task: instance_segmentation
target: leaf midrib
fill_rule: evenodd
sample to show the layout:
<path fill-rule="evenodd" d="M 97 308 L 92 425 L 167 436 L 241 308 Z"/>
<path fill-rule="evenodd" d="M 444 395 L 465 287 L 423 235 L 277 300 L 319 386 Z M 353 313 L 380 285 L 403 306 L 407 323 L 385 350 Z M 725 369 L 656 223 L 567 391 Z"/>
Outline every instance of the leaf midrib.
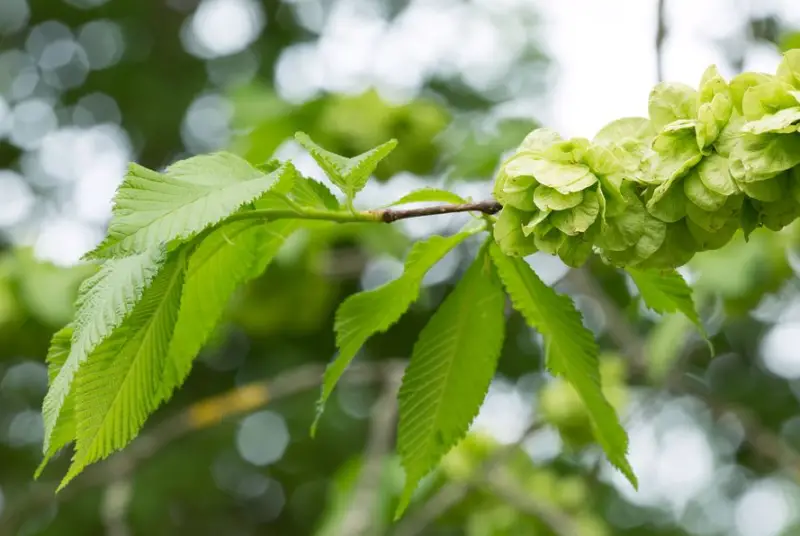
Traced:
<path fill-rule="evenodd" d="M 97 252 L 118 250 L 122 248 L 121 244 L 126 241 L 130 241 L 144 233 L 163 219 L 174 216 L 176 213 L 189 207 L 193 207 L 201 201 L 207 201 L 214 193 L 222 194 L 233 188 L 249 183 L 259 181 L 269 177 L 272 174 L 265 174 L 260 177 L 247 180 L 234 182 L 219 188 L 206 187 L 206 190 L 202 194 L 197 196 L 188 203 L 184 203 L 169 210 L 154 219 L 149 221 L 145 226 L 140 226 L 132 233 L 123 235 L 114 242 L 107 245 Z M 178 237 L 185 237 L 198 231 L 188 231 L 190 232 L 179 233 Z M 277 182 L 278 178 L 273 178 L 271 185 L 265 189 L 265 192 L 269 191 L 273 185 Z M 217 220 L 221 221 L 226 218 L 224 216 Z M 113 231 L 109 230 L 109 238 Z"/>
<path fill-rule="evenodd" d="M 410 454 L 414 452 L 414 458 L 416 458 L 419 452 L 423 450 L 427 451 L 431 443 L 432 435 L 430 432 L 439 421 L 442 405 L 443 396 L 446 390 L 453 371 L 453 365 L 458 354 L 457 350 L 461 349 L 463 332 L 465 327 L 467 315 L 457 315 L 457 320 L 451 324 L 453 328 L 451 331 L 456 338 L 456 344 L 450 346 L 454 349 L 451 353 L 451 358 L 445 367 L 446 371 L 445 380 L 442 385 L 440 396 L 436 397 L 436 407 L 434 411 L 434 415 L 428 426 L 423 426 L 422 430 L 427 432 L 424 437 L 419 447 L 410 451 Z M 458 303 L 460 305 L 463 299 L 460 295 Z"/>
<path fill-rule="evenodd" d="M 145 324 L 141 329 L 145 331 L 142 336 L 142 342 L 132 358 L 124 379 L 108 406 L 108 410 L 95 430 L 87 444 L 84 457 L 87 457 L 96 447 L 95 443 L 99 436 L 106 426 L 107 420 L 122 393 L 131 377 L 131 371 L 134 367 L 136 362 L 140 359 L 144 341 L 148 338 L 150 332 L 154 325 L 154 319 L 159 317 L 177 281 L 181 280 L 183 266 L 176 266 L 159 304 L 153 313 L 148 318 Z"/>

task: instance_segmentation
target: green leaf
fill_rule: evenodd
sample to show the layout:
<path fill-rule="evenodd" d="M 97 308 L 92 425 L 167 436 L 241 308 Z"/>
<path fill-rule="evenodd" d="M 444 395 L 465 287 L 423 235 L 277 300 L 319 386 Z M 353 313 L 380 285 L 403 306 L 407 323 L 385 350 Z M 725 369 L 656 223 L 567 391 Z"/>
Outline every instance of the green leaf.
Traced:
<path fill-rule="evenodd" d="M 548 368 L 555 374 L 562 377 L 574 387 L 584 404 L 593 423 L 593 431 L 611 463 L 625 475 L 633 486 L 637 488 L 637 480 L 627 460 L 628 438 L 613 408 L 602 393 L 598 357 L 599 350 L 591 332 L 583 325 L 581 316 L 568 296 L 557 294 L 552 288 L 545 285 L 525 261 L 505 256 L 496 246 L 491 245 L 491 255 L 498 272 L 516 310 L 520 312 L 527 322 L 541 333 L 545 340 Z"/>
<path fill-rule="evenodd" d="M 738 182 L 750 182 L 769 179 L 780 173 L 800 164 L 800 135 L 782 134 L 769 134 L 760 135 L 744 134 L 731 155 L 731 166 L 737 166 L 741 171 L 734 175 Z"/>
<path fill-rule="evenodd" d="M 62 448 L 75 439 L 74 398 L 68 397 L 61 411 L 61 418 L 57 422 L 49 437 L 43 460 L 35 472 L 34 478 L 38 478 L 50 459 Z M 48 385 L 52 386 L 55 379 L 66 362 L 70 352 L 71 342 L 74 330 L 72 324 L 68 324 L 53 335 L 46 358 L 48 369 Z"/>
<path fill-rule="evenodd" d="M 753 182 L 742 182 L 738 184 L 742 192 L 748 197 L 758 201 L 769 202 L 774 202 L 780 200 L 785 193 L 783 182 L 783 173 L 775 178 Z"/>
<path fill-rule="evenodd" d="M 794 221 L 800 214 L 800 207 L 795 201 L 793 197 L 787 196 L 777 201 L 769 203 L 757 202 L 757 206 L 759 213 L 759 221 L 765 227 L 773 231 L 779 231 Z"/>
<path fill-rule="evenodd" d="M 503 344 L 505 321 L 505 297 L 485 248 L 477 257 L 453 291 L 445 300 L 422 331 L 414 347 L 399 393 L 399 418 L 397 448 L 406 472 L 406 482 L 396 513 L 398 518 L 405 510 L 418 483 L 465 434 L 477 414 L 489 388 Z"/>
<path fill-rule="evenodd" d="M 510 177 L 523 176 L 532 176 L 540 183 L 555 189 L 564 195 L 581 191 L 591 186 L 597 182 L 597 178 L 587 166 L 579 164 L 571 164 L 552 161 L 525 155 L 521 155 L 508 162 L 505 167 L 505 171 Z"/>
<path fill-rule="evenodd" d="M 680 178 L 701 161 L 703 155 L 697 145 L 694 131 L 681 130 L 674 132 L 664 132 L 655 137 L 653 141 L 653 148 L 655 152 L 650 161 L 652 168 L 653 182 L 662 184 L 673 179 Z"/>
<path fill-rule="evenodd" d="M 643 231 L 640 238 L 630 247 L 621 251 L 604 250 L 603 254 L 609 262 L 618 266 L 635 265 L 647 259 L 660 249 L 664 242 L 667 231 L 667 224 L 646 213 L 642 226 Z"/>
<path fill-rule="evenodd" d="M 639 117 L 628 117 L 615 120 L 602 127 L 594 137 L 593 142 L 598 144 L 605 145 L 619 144 L 628 140 L 643 141 L 652 138 L 654 134 L 653 126 L 647 118 Z"/>
<path fill-rule="evenodd" d="M 586 262 L 593 251 L 593 244 L 596 234 L 595 229 L 599 229 L 599 225 L 595 224 L 588 232 L 575 236 L 567 236 L 559 247 L 558 252 L 559 258 L 566 264 L 571 267 L 576 268 L 581 266 Z"/>
<path fill-rule="evenodd" d="M 525 215 L 529 217 L 528 221 L 522 227 L 522 233 L 528 238 L 532 233 L 536 232 L 538 227 L 543 224 L 547 226 L 547 229 L 552 229 L 553 226 L 547 219 L 552 212 L 548 210 L 544 210 L 540 211 L 537 211 L 533 213 L 525 213 Z"/>
<path fill-rule="evenodd" d="M 422 281 L 426 273 L 450 251 L 470 235 L 470 232 L 463 232 L 446 238 L 437 236 L 415 244 L 407 256 L 403 274 L 398 278 L 375 289 L 357 293 L 347 298 L 338 308 L 334 326 L 339 354 L 327 367 L 324 375 L 321 395 L 317 407 L 317 412 L 311 433 L 314 435 L 325 404 L 342 375 L 359 350 L 371 335 L 385 331 L 399 320 L 409 307 L 418 297 Z"/>
<path fill-rule="evenodd" d="M 539 185 L 534 192 L 533 199 L 534 203 L 539 210 L 544 211 L 565 210 L 578 206 L 583 200 L 583 192 L 576 192 L 568 194 L 562 194 L 554 189 L 544 185 Z"/>
<path fill-rule="evenodd" d="M 591 144 L 588 139 L 579 137 L 559 141 L 551 145 L 541 152 L 542 159 L 552 162 L 566 164 L 577 164 L 583 161 L 586 151 L 590 148 Z"/>
<path fill-rule="evenodd" d="M 388 206 L 395 206 L 405 204 L 421 202 L 438 202 L 456 204 L 462 204 L 468 202 L 460 196 L 450 191 L 436 188 L 423 188 L 409 193 L 405 195 Z"/>
<path fill-rule="evenodd" d="M 64 487 L 88 465 L 103 458 L 127 445 L 137 434 L 147 418 L 159 405 L 161 380 L 180 305 L 186 265 L 184 250 L 174 254 L 144 294 L 128 319 L 95 349 L 77 373 L 75 385 L 76 449 L 72 464 L 58 489 Z"/>
<path fill-rule="evenodd" d="M 520 175 L 514 176 L 509 176 L 502 169 L 495 182 L 493 193 L 494 197 L 504 206 L 509 206 L 522 211 L 532 211 L 536 209 L 533 197 L 533 192 L 537 185 L 536 180 L 531 176 Z"/>
<path fill-rule="evenodd" d="M 776 133 L 792 133 L 797 131 L 800 120 L 800 107 L 796 107 L 787 108 L 780 110 L 773 114 L 766 115 L 760 119 L 748 122 L 741 128 L 741 132 L 753 134 Z"/>
<path fill-rule="evenodd" d="M 685 219 L 666 225 L 666 234 L 658 250 L 638 264 L 638 267 L 643 269 L 654 268 L 660 269 L 667 268 L 673 268 L 684 265 L 693 257 L 697 250 L 697 245 L 686 224 Z"/>
<path fill-rule="evenodd" d="M 760 119 L 766 115 L 775 113 L 782 109 L 797 106 L 797 101 L 792 94 L 793 87 L 774 78 L 773 80 L 757 85 L 748 88 L 745 92 L 742 99 L 742 114 L 746 119 L 751 121 Z"/>
<path fill-rule="evenodd" d="M 676 177 L 656 187 L 653 192 L 646 205 L 647 211 L 653 216 L 665 222 L 670 223 L 675 222 L 683 218 L 686 214 L 686 210 L 687 200 L 680 183 L 683 177 Z"/>
<path fill-rule="evenodd" d="M 551 215 L 550 220 L 554 226 L 567 235 L 572 236 L 585 232 L 596 220 L 600 210 L 600 204 L 597 194 L 592 191 L 586 191 L 582 202 L 572 209 L 555 212 Z"/>
<path fill-rule="evenodd" d="M 738 75 L 731 79 L 730 87 L 733 103 L 739 114 L 743 114 L 743 102 L 745 93 L 752 87 L 772 82 L 774 78 L 768 74 L 753 72 L 745 72 Z"/>
<path fill-rule="evenodd" d="M 499 215 L 497 220 L 494 225 L 493 234 L 494 238 L 504 253 L 513 256 L 526 256 L 535 253 L 537 249 L 532 238 L 528 238 L 525 234 L 523 227 L 523 221 L 528 214 L 515 209 L 510 206 L 505 206 Z"/>
<path fill-rule="evenodd" d="M 207 236 L 190 256 L 181 297 L 181 307 L 170 344 L 162 384 L 161 396 L 163 400 L 169 399 L 175 389 L 184 382 L 190 371 L 194 360 L 215 329 L 235 291 L 243 284 L 261 274 L 274 257 L 288 236 L 301 226 L 300 220 L 279 220 L 267 224 L 251 220 L 228 223 Z"/>
<path fill-rule="evenodd" d="M 728 121 L 733 111 L 733 106 L 729 97 L 725 94 L 716 94 L 712 101 L 700 105 L 698 112 L 698 116 L 696 130 L 696 140 L 699 148 L 705 152 L 707 148 L 715 142 L 721 133 Z"/>
<path fill-rule="evenodd" d="M 729 171 L 728 160 L 718 154 L 715 153 L 703 158 L 696 168 L 697 173 L 704 186 L 711 191 L 724 196 L 729 196 L 738 193 L 739 191 Z"/>
<path fill-rule="evenodd" d="M 729 86 L 719 72 L 716 65 L 711 65 L 704 71 L 699 85 L 698 102 L 700 105 L 713 102 L 714 98 L 721 94 L 727 97 L 729 93 Z"/>
<path fill-rule="evenodd" d="M 715 232 L 720 230 L 726 226 L 731 220 L 738 220 L 743 200 L 743 195 L 738 195 L 727 197 L 722 207 L 714 211 L 707 211 L 690 202 L 686 203 L 686 214 L 688 219 L 710 232 Z"/>
<path fill-rule="evenodd" d="M 559 230 L 555 228 L 548 221 L 543 225 L 537 226 L 533 234 L 534 243 L 539 250 L 552 255 L 556 255 L 566 240 L 567 236 Z"/>
<path fill-rule="evenodd" d="M 545 128 L 538 128 L 530 132 L 523 140 L 519 147 L 518 151 L 521 152 L 525 151 L 535 153 L 541 153 L 554 144 L 563 141 L 560 135 L 555 131 L 549 128 L 543 127 Z"/>
<path fill-rule="evenodd" d="M 112 217 L 106 238 L 96 249 L 85 256 L 90 259 L 121 257 L 142 252 L 160 243 L 166 243 L 176 239 L 184 241 L 209 227 L 218 223 L 268 191 L 287 193 L 298 172 L 289 164 L 285 164 L 273 173 L 265 174 L 237 156 L 229 153 L 215 153 L 190 158 L 173 164 L 162 174 L 135 164 L 130 164 L 129 171 L 115 196 Z"/>
<path fill-rule="evenodd" d="M 714 144 L 714 151 L 727 159 L 736 146 L 741 135 L 741 127 L 745 124 L 746 120 L 741 115 L 733 114 L 726 125 L 721 131 Z"/>
<path fill-rule="evenodd" d="M 120 259 L 107 260 L 95 275 L 85 280 L 80 289 L 69 355 L 53 380 L 43 402 L 44 438 L 43 450 L 46 456 L 50 456 L 64 445 L 64 436 L 59 430 L 66 430 L 65 419 L 69 420 L 68 411 L 75 398 L 73 383 L 76 373 L 94 349 L 116 329 L 130 313 L 163 265 L 166 259 L 164 248 L 157 247 L 143 253 Z"/>
<path fill-rule="evenodd" d="M 598 245 L 605 250 L 622 251 L 632 246 L 637 243 L 641 237 L 645 229 L 646 220 L 650 217 L 642 204 L 638 199 L 633 199 L 630 203 L 625 211 L 612 218 L 608 218 L 602 225 L 602 231 L 598 239 Z"/>
<path fill-rule="evenodd" d="M 719 230 L 712 232 L 697 224 L 692 219 L 688 218 L 685 221 L 688 229 L 697 244 L 697 251 L 707 251 L 721 248 L 729 243 L 740 226 L 740 218 L 737 214 L 736 216 L 725 222 L 725 223 Z"/>
<path fill-rule="evenodd" d="M 749 200 L 745 200 L 741 211 L 740 220 L 745 242 L 749 241 L 750 236 L 754 230 L 760 226 L 758 211 L 753 206 L 752 202 Z"/>
<path fill-rule="evenodd" d="M 777 77 L 787 83 L 797 88 L 800 88 L 800 50 L 796 49 L 792 49 L 785 52 L 777 70 Z"/>
<path fill-rule="evenodd" d="M 655 86 L 650 94 L 648 108 L 650 119 L 656 130 L 661 130 L 667 125 L 677 120 L 692 119 L 696 116 L 697 102 L 697 92 L 686 84 L 662 82 Z"/>
<path fill-rule="evenodd" d="M 297 177 L 294 186 L 291 191 L 292 198 L 302 206 L 310 207 L 335 211 L 340 209 L 340 205 L 337 199 L 325 185 L 313 179 L 302 177 Z"/>
<path fill-rule="evenodd" d="M 397 145 L 397 140 L 393 139 L 353 158 L 347 158 L 324 149 L 318 145 L 306 134 L 302 132 L 295 133 L 295 139 L 305 148 L 334 184 L 344 192 L 349 200 L 353 199 L 357 193 L 363 189 L 378 164 L 392 152 Z"/>
<path fill-rule="evenodd" d="M 695 325 L 705 338 L 706 333 L 696 309 L 692 296 L 692 289 L 678 272 L 674 270 L 644 270 L 632 268 L 626 268 L 639 290 L 641 297 L 649 308 L 661 314 L 681 312 Z"/>
<path fill-rule="evenodd" d="M 726 196 L 715 192 L 706 187 L 699 174 L 696 168 L 683 180 L 684 193 L 689 200 L 702 209 L 708 211 L 715 211 L 722 207 L 726 201 Z"/>

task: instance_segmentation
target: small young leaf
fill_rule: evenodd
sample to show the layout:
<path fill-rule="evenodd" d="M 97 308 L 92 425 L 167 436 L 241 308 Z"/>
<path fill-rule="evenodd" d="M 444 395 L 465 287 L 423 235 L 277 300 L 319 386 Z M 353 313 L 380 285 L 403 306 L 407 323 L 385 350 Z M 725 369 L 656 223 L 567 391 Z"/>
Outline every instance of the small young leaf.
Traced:
<path fill-rule="evenodd" d="M 405 195 L 388 206 L 396 206 L 404 204 L 423 202 L 437 202 L 457 204 L 462 204 L 468 202 L 458 195 L 450 191 L 436 188 L 425 188 L 413 191 Z"/>
<path fill-rule="evenodd" d="M 318 145 L 306 134 L 302 132 L 295 133 L 295 138 L 310 154 L 334 184 L 344 192 L 349 200 L 353 199 L 358 192 L 363 189 L 379 162 L 391 153 L 397 145 L 397 140 L 393 139 L 353 158 L 347 158 L 324 149 Z"/>
<path fill-rule="evenodd" d="M 416 243 L 409 253 L 405 263 L 404 273 L 397 279 L 375 289 L 358 293 L 347 298 L 337 309 L 335 323 L 336 339 L 339 355 L 327 367 L 324 376 L 321 395 L 317 407 L 317 413 L 311 432 L 313 436 L 326 402 L 347 367 L 368 338 L 377 333 L 385 331 L 399 320 L 411 304 L 417 299 L 422 281 L 427 271 L 450 251 L 472 233 L 463 232 L 446 238 L 438 236 L 434 236 L 425 241 Z"/>
<path fill-rule="evenodd" d="M 47 448 L 44 454 L 44 458 L 35 473 L 34 478 L 38 478 L 50 459 L 62 448 L 75 439 L 74 399 L 68 397 L 61 410 L 61 418 L 57 420 L 56 425 L 50 434 Z M 59 372 L 64 365 L 70 352 L 71 340 L 74 330 L 72 324 L 68 324 L 53 335 L 46 359 L 48 367 L 48 384 L 52 385 Z"/>
<path fill-rule="evenodd" d="M 524 260 L 505 256 L 496 244 L 492 244 L 490 251 L 497 270 L 514 306 L 531 326 L 537 329 L 545 339 L 548 368 L 555 374 L 564 378 L 575 388 L 584 404 L 594 425 L 594 433 L 610 462 L 626 476 L 633 486 L 637 487 L 637 481 L 627 459 L 628 439 L 614 409 L 602 393 L 598 357 L 599 350 L 591 332 L 583 325 L 581 315 L 567 296 L 557 294 L 551 287 L 546 286 Z"/>
<path fill-rule="evenodd" d="M 681 312 L 692 322 L 705 337 L 705 330 L 697 312 L 692 297 L 692 289 L 678 272 L 674 270 L 647 270 L 628 268 L 627 270 L 640 292 L 642 299 L 649 308 L 661 314 Z"/>
<path fill-rule="evenodd" d="M 143 253 L 120 259 L 113 259 L 105 262 L 97 274 L 87 279 L 80 287 L 70 351 L 57 375 L 51 382 L 43 403 L 44 437 L 43 449 L 46 456 L 50 456 L 64 444 L 61 432 L 56 431 L 65 429 L 62 420 L 70 418 L 66 414 L 74 395 L 73 380 L 78 369 L 86 360 L 91 352 L 119 326 L 132 310 L 165 262 L 166 256 L 163 248 L 157 247 Z"/>
<path fill-rule="evenodd" d="M 158 407 L 161 381 L 170 341 L 178 314 L 186 264 L 184 251 L 177 251 L 147 290 L 128 319 L 95 349 L 76 375 L 75 415 L 76 419 L 76 450 L 71 467 L 60 485 L 60 490 L 88 465 L 124 447 L 136 436 L 147 417 Z"/>
<path fill-rule="evenodd" d="M 155 245 L 177 239 L 185 240 L 228 217 L 243 205 L 252 202 L 269 190 L 287 194 L 297 173 L 291 164 L 285 164 L 271 174 L 265 174 L 237 156 L 229 153 L 216 153 L 194 157 L 173 164 L 162 174 L 132 163 L 127 175 L 115 195 L 113 213 L 107 237 L 96 249 L 86 255 L 87 258 L 121 257 L 142 252 Z"/>
<path fill-rule="evenodd" d="M 323 184 L 313 179 L 302 177 L 298 177 L 291 191 L 291 197 L 302 206 L 335 211 L 340 209 L 340 205 L 338 201 L 331 191 Z"/>
<path fill-rule="evenodd" d="M 181 303 L 164 370 L 161 396 L 163 400 L 169 399 L 173 391 L 183 383 L 191 370 L 193 361 L 216 327 L 231 297 L 239 286 L 262 273 L 289 235 L 301 225 L 300 220 L 279 220 L 266 224 L 252 220 L 229 223 L 208 235 L 191 255 L 182 291 Z"/>
<path fill-rule="evenodd" d="M 485 248 L 475 260 L 453 291 L 434 314 L 421 333 L 416 343 L 398 395 L 399 405 L 398 448 L 406 474 L 406 482 L 396 513 L 397 518 L 405 510 L 418 483 L 439 461 L 445 454 L 463 438 L 480 408 L 491 382 L 503 344 L 505 321 L 504 311 L 505 297 Z"/>

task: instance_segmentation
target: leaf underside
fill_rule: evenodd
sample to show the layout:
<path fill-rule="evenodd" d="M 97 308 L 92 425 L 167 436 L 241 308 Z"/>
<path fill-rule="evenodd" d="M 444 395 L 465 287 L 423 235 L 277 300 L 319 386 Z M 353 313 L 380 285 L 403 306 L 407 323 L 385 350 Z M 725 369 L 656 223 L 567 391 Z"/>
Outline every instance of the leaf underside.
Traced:
<path fill-rule="evenodd" d="M 398 518 L 407 506 L 418 483 L 440 460 L 444 455 L 464 437 L 477 414 L 489 388 L 503 344 L 505 324 L 505 297 L 485 248 L 423 329 L 415 346 L 398 395 L 399 407 L 398 449 L 406 474 L 406 482 L 396 513 Z"/>
<path fill-rule="evenodd" d="M 568 296 L 558 294 L 550 287 L 544 284 L 524 260 L 504 255 L 496 244 L 491 244 L 490 251 L 501 280 L 516 310 L 520 312 L 527 322 L 541 333 L 545 341 L 547 366 L 556 375 L 562 377 L 574 387 L 584 404 L 592 421 L 594 434 L 612 464 L 624 474 L 633 486 L 637 487 L 637 481 L 627 459 L 628 439 L 615 411 L 602 393 L 598 356 L 599 350 L 592 334 L 583 324 L 581 316 Z"/>
<path fill-rule="evenodd" d="M 185 240 L 223 220 L 243 206 L 269 191 L 287 192 L 296 173 L 291 164 L 284 164 L 272 173 L 265 174 L 239 157 L 229 153 L 215 153 L 191 158 L 172 165 L 162 174 L 135 164 L 130 165 L 129 171 L 115 196 L 112 220 L 106 237 L 101 244 L 85 257 L 92 258 L 120 257 L 144 251 L 154 244 L 165 243 L 175 239 Z"/>
<path fill-rule="evenodd" d="M 95 349 L 76 375 L 75 387 L 77 394 L 75 401 L 76 427 L 76 448 L 72 464 L 60 487 L 61 489 L 87 465 L 104 458 L 114 451 L 122 448 L 137 434 L 147 417 L 158 406 L 161 382 L 168 349 L 180 305 L 181 292 L 185 275 L 185 255 L 179 254 L 168 262 L 147 290 L 127 320 Z"/>

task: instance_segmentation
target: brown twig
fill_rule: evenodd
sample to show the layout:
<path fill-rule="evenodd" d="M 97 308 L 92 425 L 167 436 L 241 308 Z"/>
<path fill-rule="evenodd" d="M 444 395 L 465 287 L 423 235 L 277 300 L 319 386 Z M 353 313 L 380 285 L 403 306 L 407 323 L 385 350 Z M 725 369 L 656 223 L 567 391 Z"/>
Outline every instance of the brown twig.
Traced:
<path fill-rule="evenodd" d="M 502 205 L 494 200 L 457 204 L 441 205 L 410 209 L 383 209 L 370 211 L 379 216 L 380 221 L 391 223 L 399 220 L 426 216 L 465 212 L 479 212 L 489 215 L 495 214 L 502 209 Z"/>

